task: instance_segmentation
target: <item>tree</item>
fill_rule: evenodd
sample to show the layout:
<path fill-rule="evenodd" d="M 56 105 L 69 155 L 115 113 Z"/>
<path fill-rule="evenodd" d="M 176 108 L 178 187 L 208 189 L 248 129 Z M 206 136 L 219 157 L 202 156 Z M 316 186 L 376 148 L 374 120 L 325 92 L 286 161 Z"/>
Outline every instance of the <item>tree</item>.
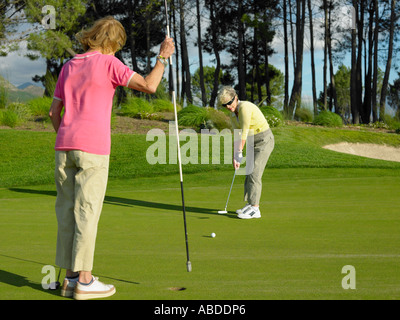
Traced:
<path fill-rule="evenodd" d="M 371 96 L 372 92 L 372 87 L 373 55 L 373 31 L 374 15 L 375 11 L 373 6 L 375 1 L 370 1 L 368 8 L 368 14 L 369 18 L 368 23 L 368 40 L 367 38 L 368 44 L 368 56 L 364 58 L 367 60 L 365 73 L 365 78 L 364 82 L 365 86 L 364 102 L 363 107 L 361 111 L 361 118 L 364 123 L 370 123 L 372 100 Z M 367 47 L 365 45 L 365 50 Z"/>
<path fill-rule="evenodd" d="M 286 0 L 283 0 L 283 17 L 284 37 L 284 51 L 285 71 L 285 80 L 284 99 L 283 110 L 287 110 L 288 106 L 289 94 L 289 61 L 288 44 L 289 40 L 288 40 L 287 19 L 287 9 Z"/>
<path fill-rule="evenodd" d="M 385 73 L 383 81 L 381 96 L 380 103 L 379 117 L 380 121 L 384 121 L 385 110 L 389 79 L 392 60 L 393 50 L 393 44 L 395 24 L 397 20 L 396 11 L 395 13 L 396 5 L 396 0 L 391 0 L 391 15 L 390 19 L 389 40 L 389 44 L 387 60 Z"/>
<path fill-rule="evenodd" d="M 47 59 L 63 59 L 67 57 L 67 53 L 70 57 L 75 55 L 74 46 L 72 36 L 79 28 L 78 19 L 85 13 L 86 9 L 85 2 L 80 0 L 27 0 L 24 10 L 28 21 L 33 24 L 41 24 L 44 17 L 42 10 L 45 6 L 52 6 L 55 10 L 55 29 L 46 29 L 39 32 L 30 33 L 27 39 L 28 43 L 28 49 L 38 52 L 39 55 Z"/>
<path fill-rule="evenodd" d="M 330 111 L 334 111 L 332 110 L 334 109 L 336 113 L 337 105 L 337 103 L 336 90 L 334 72 L 333 67 L 332 46 L 332 12 L 334 9 L 334 5 L 332 0 L 329 1 L 328 14 L 328 26 L 327 33 L 328 31 L 327 40 L 328 41 L 326 45 L 328 49 L 329 63 L 330 76 L 331 86 L 331 90 L 332 98 L 330 103 L 329 106 Z"/>
<path fill-rule="evenodd" d="M 18 50 L 21 39 L 21 35 L 16 30 L 19 23 L 26 18 L 21 14 L 23 9 L 26 5 L 24 0 L 3 0 L 0 6 L 0 56 L 6 56 L 9 51 Z M 10 37 L 15 36 L 12 38 Z"/>
<path fill-rule="evenodd" d="M 351 77 L 350 89 L 351 97 L 351 109 L 353 124 L 359 124 L 359 104 L 360 102 L 358 98 L 358 87 L 357 82 L 358 68 L 359 66 L 357 62 L 357 30 L 352 28 L 351 47 L 351 64 L 352 62 Z M 356 24 L 359 25 L 358 10 L 358 0 L 353 0 L 353 7 L 355 11 L 356 19 Z"/>
<path fill-rule="evenodd" d="M 254 89 L 257 91 L 261 91 L 261 97 L 266 97 L 257 103 L 262 103 L 266 102 L 266 105 L 270 106 L 278 100 L 276 99 L 284 94 L 284 74 L 278 69 L 272 65 L 267 68 L 262 64 L 260 67 L 260 78 L 265 79 L 266 77 L 264 71 L 269 73 L 268 77 L 270 80 L 268 84 L 269 86 L 268 90 L 270 95 L 267 94 L 267 88 L 263 84 L 259 85 L 258 83 L 255 84 L 249 81 L 247 83 L 247 94 L 249 97 Z M 247 75 L 247 79 L 251 79 L 254 72 L 253 70 L 250 70 Z M 254 84 L 257 87 L 253 88 Z"/>
<path fill-rule="evenodd" d="M 310 33 L 310 40 L 311 46 L 310 44 L 311 62 L 312 82 L 313 103 L 313 108 L 314 116 L 316 116 L 318 112 L 317 104 L 316 87 L 315 63 L 314 48 L 314 38 L 313 19 L 313 15 L 312 11 L 311 0 L 308 0 L 309 19 L 310 23 L 309 25 Z"/>
<path fill-rule="evenodd" d="M 351 73 L 351 69 L 343 65 L 340 65 L 334 77 L 335 78 L 337 98 L 337 107 L 336 112 L 341 116 L 345 123 L 350 123 L 351 108 L 350 87 Z"/>
<path fill-rule="evenodd" d="M 197 22 L 197 26 L 198 36 L 197 43 L 199 55 L 199 66 L 200 64 L 199 73 L 199 77 L 201 92 L 201 100 L 204 108 L 207 104 L 206 92 L 205 87 L 204 81 L 203 64 L 202 44 L 201 27 L 200 1 L 196 0 L 196 6 Z"/>
<path fill-rule="evenodd" d="M 204 82 L 204 86 L 206 95 L 206 101 L 211 101 L 211 98 L 214 91 L 214 79 L 216 72 L 216 67 L 212 66 L 205 66 L 203 69 Z M 195 72 L 192 78 L 192 82 L 193 90 L 195 97 L 201 100 L 202 96 L 200 81 L 200 66 Z M 225 85 L 233 85 L 234 81 L 232 77 L 228 72 L 224 72 L 220 69 L 218 77 L 218 83 Z"/>
<path fill-rule="evenodd" d="M 238 85 L 239 91 L 238 93 L 239 99 L 244 100 L 246 99 L 246 81 L 245 77 L 246 71 L 244 59 L 245 46 L 244 45 L 244 37 L 245 33 L 244 26 L 242 19 L 244 15 L 243 6 L 243 0 L 237 0 L 238 11 L 237 12 L 238 29 L 237 30 L 238 46 L 237 50 L 238 60 L 238 66 L 237 64 L 238 72 Z"/>
<path fill-rule="evenodd" d="M 207 27 L 206 34 L 204 41 L 204 50 L 209 53 L 213 53 L 215 57 L 216 66 L 215 68 L 214 77 L 211 95 L 209 101 L 209 105 L 214 108 L 220 82 L 220 76 L 222 67 L 221 62 L 221 58 L 220 54 L 223 49 L 226 42 L 227 24 L 223 22 L 224 18 L 227 16 L 226 7 L 225 5 L 221 5 L 221 3 L 211 0 L 205 0 L 205 5 L 209 11 L 209 15 L 210 25 Z"/>
<path fill-rule="evenodd" d="M 396 112 L 396 116 L 399 121 L 400 119 L 400 73 L 398 73 L 398 77 L 393 83 L 390 87 L 388 91 L 388 103 Z"/>
<path fill-rule="evenodd" d="M 180 46 L 182 66 L 182 94 L 181 96 L 182 100 L 186 96 L 188 102 L 192 104 L 193 103 L 193 99 L 191 91 L 191 80 L 190 67 L 188 53 L 186 36 L 185 23 L 185 8 L 186 2 L 183 0 L 178 1 L 179 6 L 180 28 Z"/>
<path fill-rule="evenodd" d="M 298 0 L 296 6 L 296 64 L 294 72 L 294 81 L 291 95 L 289 103 L 288 108 L 285 112 L 288 117 L 292 118 L 296 107 L 301 108 L 302 79 L 303 57 L 304 42 L 305 16 L 305 8 L 306 4 L 305 0 Z"/>
<path fill-rule="evenodd" d="M 27 55 L 30 59 L 36 59 L 40 56 L 46 59 L 46 74 L 40 77 L 38 76 L 34 77 L 33 81 L 41 81 L 45 87 L 45 94 L 52 96 L 54 89 L 54 82 L 65 60 L 74 56 L 78 46 L 77 42 L 73 40 L 74 36 L 80 29 L 79 20 L 86 11 L 85 1 L 75 0 L 25 0 L 24 13 L 28 22 L 38 29 L 34 32 L 30 32 L 26 38 L 28 45 L 28 49 L 35 53 Z M 43 20 L 47 16 L 50 21 L 49 28 L 43 28 Z M 50 14 L 54 8 L 54 17 Z M 50 25 L 53 18 L 54 25 Z M 48 10 L 42 10 L 48 6 Z"/>
<path fill-rule="evenodd" d="M 275 0 L 269 1 L 259 0 L 255 2 L 255 9 L 263 13 L 255 26 L 258 30 L 260 37 L 261 44 L 257 47 L 262 48 L 264 55 L 264 77 L 261 77 L 258 82 L 260 87 L 262 84 L 262 78 L 265 82 L 265 85 L 267 98 L 266 99 L 268 104 L 271 104 L 272 100 L 272 95 L 270 81 L 271 81 L 269 69 L 269 56 L 275 52 L 271 48 L 271 44 L 275 36 L 275 31 L 272 25 L 272 20 L 278 15 L 279 11 L 279 7 L 278 5 L 279 1 Z M 261 92 L 259 88 L 259 100 L 262 100 L 260 96 Z M 260 65 L 262 60 L 260 60 Z"/>
<path fill-rule="evenodd" d="M 118 58 L 130 60 L 133 70 L 138 72 L 147 74 L 151 69 L 156 53 L 151 49 L 163 41 L 165 37 L 165 17 L 160 13 L 161 9 L 161 4 L 159 0 L 123 0 L 120 5 L 116 6 L 114 1 L 94 0 L 90 0 L 92 3 L 88 9 L 92 16 L 88 20 L 88 24 L 101 17 L 108 15 L 116 16 L 123 25 L 127 35 L 127 42 Z"/>
<path fill-rule="evenodd" d="M 327 56 L 328 48 L 328 30 L 329 26 L 328 15 L 328 0 L 323 0 L 324 20 L 324 55 L 323 76 L 323 80 L 324 96 L 323 94 L 324 100 L 324 110 L 327 110 L 327 99 L 328 95 L 327 90 L 328 90 L 327 83 L 327 70 L 328 54 Z"/>
<path fill-rule="evenodd" d="M 379 32 L 379 11 L 378 0 L 373 0 L 374 16 L 374 22 L 373 41 L 374 45 L 373 60 L 373 71 L 372 90 L 371 99 L 372 99 L 371 103 L 372 113 L 373 122 L 378 122 L 377 94 L 377 88 L 378 66 L 378 62 Z"/>

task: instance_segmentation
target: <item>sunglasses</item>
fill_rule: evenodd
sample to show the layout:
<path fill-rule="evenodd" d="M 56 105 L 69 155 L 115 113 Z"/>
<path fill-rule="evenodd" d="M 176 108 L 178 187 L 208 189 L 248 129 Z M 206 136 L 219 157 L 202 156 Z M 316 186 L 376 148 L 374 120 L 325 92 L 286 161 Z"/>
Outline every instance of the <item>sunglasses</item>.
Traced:
<path fill-rule="evenodd" d="M 224 107 L 228 107 L 227 106 L 232 104 L 234 101 L 236 97 L 235 97 L 229 102 L 221 105 Z"/>

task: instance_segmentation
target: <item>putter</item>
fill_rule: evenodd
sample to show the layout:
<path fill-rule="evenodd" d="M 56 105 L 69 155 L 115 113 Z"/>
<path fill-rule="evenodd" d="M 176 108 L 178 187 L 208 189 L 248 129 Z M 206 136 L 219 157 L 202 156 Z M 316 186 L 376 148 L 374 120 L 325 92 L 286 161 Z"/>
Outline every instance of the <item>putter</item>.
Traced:
<path fill-rule="evenodd" d="M 62 270 L 61 266 L 58 273 L 58 277 L 56 282 L 50 283 L 49 288 L 47 289 L 52 290 L 57 290 L 60 286 L 61 285 L 59 279 L 60 281 L 61 268 Z"/>
<path fill-rule="evenodd" d="M 178 123 L 176 100 L 174 80 L 173 73 L 170 78 L 172 83 L 172 98 L 174 107 L 175 127 L 176 134 L 177 140 L 178 158 L 180 178 L 181 194 L 182 201 L 183 217 L 184 222 L 185 240 L 186 246 L 187 264 L 186 262 L 188 272 L 192 271 L 191 263 L 189 258 L 188 235 L 187 231 L 186 214 L 184 198 L 183 180 L 182 167 L 181 156 L 179 136 Z M 170 32 L 168 14 L 168 7 L 167 0 L 165 0 L 165 11 L 166 21 L 167 37 L 170 38 Z M 170 70 L 171 71 L 173 67 L 172 60 L 172 55 L 169 60 Z"/>
<path fill-rule="evenodd" d="M 219 213 L 217 214 L 226 214 L 227 212 L 227 208 L 231 192 L 234 182 L 237 170 L 235 168 L 234 174 L 231 185 L 228 196 L 227 201 L 225 207 L 225 209 L 217 212 Z"/>

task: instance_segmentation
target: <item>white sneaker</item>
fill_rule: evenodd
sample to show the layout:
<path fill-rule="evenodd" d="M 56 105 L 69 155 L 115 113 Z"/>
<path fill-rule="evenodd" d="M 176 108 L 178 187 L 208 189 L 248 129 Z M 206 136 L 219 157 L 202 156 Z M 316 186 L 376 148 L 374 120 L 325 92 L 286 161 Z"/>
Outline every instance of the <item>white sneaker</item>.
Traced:
<path fill-rule="evenodd" d="M 258 207 L 250 206 L 248 207 L 240 213 L 238 214 L 238 218 L 243 219 L 261 218 L 261 214 L 259 209 Z"/>
<path fill-rule="evenodd" d="M 108 297 L 114 294 L 116 291 L 115 287 L 112 285 L 108 285 L 103 283 L 99 281 L 97 277 L 93 277 L 93 278 L 92 282 L 88 285 L 84 285 L 78 282 L 75 288 L 74 295 L 74 299 L 79 300 L 84 300 L 91 299 Z"/>
<path fill-rule="evenodd" d="M 237 210 L 236 213 L 238 214 L 242 214 L 244 210 L 251 206 L 250 204 L 246 204 L 243 208 Z"/>

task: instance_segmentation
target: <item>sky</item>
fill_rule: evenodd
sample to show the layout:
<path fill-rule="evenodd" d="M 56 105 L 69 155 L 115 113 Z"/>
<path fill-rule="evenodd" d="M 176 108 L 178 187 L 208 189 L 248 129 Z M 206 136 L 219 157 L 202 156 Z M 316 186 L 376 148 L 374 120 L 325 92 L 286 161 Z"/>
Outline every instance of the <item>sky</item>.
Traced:
<path fill-rule="evenodd" d="M 35 75 L 44 75 L 46 70 L 45 59 L 33 61 L 23 55 L 26 51 L 26 43 L 23 43 L 20 51 L 11 53 L 6 57 L 0 57 L 0 74 L 15 86 L 18 86 L 27 82 L 33 82 L 32 79 Z M 312 94 L 311 60 L 309 47 L 310 43 L 308 34 L 306 34 L 303 62 L 303 103 L 308 104 L 311 108 Z M 314 25 L 315 27 L 315 40 L 314 44 L 315 48 L 316 76 L 317 97 L 323 89 L 323 44 L 322 40 L 317 40 L 319 35 L 322 34 L 322 30 L 317 28 L 321 23 L 320 18 L 315 17 Z M 280 70 L 284 73 L 284 43 L 281 34 L 283 32 L 278 32 L 273 41 L 272 46 L 275 52 L 270 58 L 270 63 Z M 194 44 L 194 40 L 197 36 L 197 29 L 193 28 L 188 42 L 188 46 L 192 74 L 197 69 L 199 61 L 198 54 L 198 49 Z M 351 31 L 351 20 L 344 7 L 342 17 L 336 19 L 337 23 L 341 23 L 348 26 Z M 289 95 L 293 81 L 293 63 L 289 58 Z M 212 65 L 212 56 L 204 55 L 204 65 Z M 348 54 L 342 62 L 345 66 L 350 66 L 350 58 Z M 390 82 L 397 78 L 397 73 L 392 68 Z M 222 59 L 229 59 L 229 55 L 224 55 Z M 382 65 L 380 69 L 384 70 L 386 66 Z M 277 29 L 282 28 L 278 24 Z M 336 71 L 338 66 L 336 65 L 334 69 Z M 288 56 L 291 58 L 291 51 Z M 222 61 L 223 64 L 229 61 Z"/>
<path fill-rule="evenodd" d="M 44 75 L 46 71 L 46 65 L 44 60 L 42 59 L 36 61 L 32 61 L 28 58 L 23 55 L 23 50 L 16 52 L 9 53 L 7 57 L 0 57 L 0 74 L 11 83 L 16 86 L 29 82 L 34 83 L 32 79 L 35 75 Z"/>
<path fill-rule="evenodd" d="M 26 82 L 33 82 L 32 79 L 35 75 L 43 75 L 46 70 L 45 60 L 43 59 L 32 61 L 24 55 L 26 44 L 20 51 L 9 53 L 7 57 L 0 57 L 0 74 L 16 87 Z M 306 96 L 312 96 L 312 89 L 310 59 L 310 53 L 306 49 L 304 57 L 304 65 L 303 70 L 304 74 L 303 81 L 303 94 Z M 279 69 L 284 73 L 284 61 L 283 46 L 277 40 L 274 44 L 275 50 L 278 52 L 271 57 L 270 63 Z M 317 88 L 318 92 L 322 90 L 321 84 L 322 80 L 323 54 L 323 50 L 319 49 L 316 52 L 316 74 L 318 87 Z M 198 58 L 198 49 L 192 43 L 189 49 L 189 57 L 191 57 L 190 63 L 193 70 L 197 69 L 199 59 Z M 206 55 L 204 58 L 204 65 L 211 65 L 212 57 Z M 292 76 L 292 67 L 289 72 Z M 225 59 L 229 59 L 229 56 L 225 56 Z M 291 62 L 289 66 L 293 66 Z"/>

